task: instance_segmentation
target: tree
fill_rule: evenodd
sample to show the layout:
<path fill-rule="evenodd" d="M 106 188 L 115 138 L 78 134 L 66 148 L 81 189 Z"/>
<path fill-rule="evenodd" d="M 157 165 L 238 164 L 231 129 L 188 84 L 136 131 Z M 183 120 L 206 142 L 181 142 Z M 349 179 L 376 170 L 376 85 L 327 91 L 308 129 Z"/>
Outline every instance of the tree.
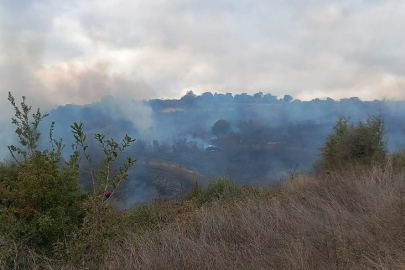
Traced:
<path fill-rule="evenodd" d="M 290 102 L 294 99 L 293 98 L 291 95 L 284 95 L 283 100 L 283 102 L 289 103 Z"/>
<path fill-rule="evenodd" d="M 239 94 L 235 95 L 234 100 L 238 103 L 253 103 L 253 97 L 249 95 L 246 93 L 241 93 L 243 94 Z"/>
<path fill-rule="evenodd" d="M 183 105 L 187 107 L 190 107 L 194 105 L 196 101 L 196 96 L 193 92 L 192 90 L 191 90 L 187 92 L 185 96 L 184 96 L 180 99 Z"/>
<path fill-rule="evenodd" d="M 222 119 L 220 120 L 219 120 L 213 125 L 212 130 L 212 134 L 218 137 L 222 137 L 228 134 L 232 131 L 231 127 L 228 121 Z"/>
<path fill-rule="evenodd" d="M 263 92 L 259 92 L 255 94 L 254 94 L 253 98 L 255 99 L 255 102 L 261 102 L 263 97 Z"/>
<path fill-rule="evenodd" d="M 214 98 L 214 97 L 212 93 L 210 92 L 206 92 L 202 94 L 201 97 L 203 100 L 208 100 L 206 101 L 211 100 Z"/>
<path fill-rule="evenodd" d="M 348 125 L 349 119 L 344 117 L 340 117 L 333 128 L 334 132 L 328 136 L 323 147 L 320 148 L 321 162 L 321 168 L 325 170 L 339 168 L 348 164 L 358 164 L 369 165 L 381 162 L 385 159 L 387 152 L 386 142 L 384 138 L 385 132 L 384 122 L 381 116 L 370 116 L 369 118 L 354 125 Z"/>
<path fill-rule="evenodd" d="M 263 96 L 263 102 L 268 103 L 278 103 L 278 101 L 277 97 L 270 94 L 267 94 Z"/>

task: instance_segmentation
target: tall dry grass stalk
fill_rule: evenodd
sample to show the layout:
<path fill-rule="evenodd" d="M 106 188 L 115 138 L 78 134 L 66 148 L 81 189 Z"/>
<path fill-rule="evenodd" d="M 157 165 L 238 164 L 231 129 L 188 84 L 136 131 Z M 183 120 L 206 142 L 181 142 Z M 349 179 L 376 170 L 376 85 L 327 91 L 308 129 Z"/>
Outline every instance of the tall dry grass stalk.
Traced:
<path fill-rule="evenodd" d="M 142 234 L 129 232 L 123 242 L 112 244 L 105 259 L 105 269 L 303 269 L 405 269 L 405 170 L 394 171 L 389 162 L 386 167 L 360 168 L 350 168 L 345 171 L 328 173 L 322 176 L 299 177 L 285 184 L 277 197 L 266 199 L 253 196 L 236 200 L 225 205 L 216 203 L 198 209 L 193 220 L 185 224 L 176 222 L 159 230 L 146 232 Z"/>

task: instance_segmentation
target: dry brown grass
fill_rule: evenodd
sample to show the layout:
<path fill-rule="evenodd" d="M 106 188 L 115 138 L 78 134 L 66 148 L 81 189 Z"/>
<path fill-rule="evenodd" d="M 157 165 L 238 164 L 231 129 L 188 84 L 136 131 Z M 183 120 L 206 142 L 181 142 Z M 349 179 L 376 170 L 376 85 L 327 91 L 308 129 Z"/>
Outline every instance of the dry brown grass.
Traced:
<path fill-rule="evenodd" d="M 385 168 L 353 168 L 342 172 L 316 176 L 300 177 L 285 185 L 276 196 L 263 196 L 256 192 L 248 193 L 245 199 L 239 196 L 233 201 L 226 203 L 213 203 L 196 208 L 192 218 L 187 222 L 174 222 L 157 230 L 147 231 L 143 233 L 129 231 L 127 237 L 119 243 L 112 243 L 104 262 L 105 269 L 382 269 L 405 269 L 405 171 L 395 172 L 389 165 Z"/>
<path fill-rule="evenodd" d="M 86 254 L 84 264 L 77 268 L 66 266 L 66 262 L 41 258 L 30 252 L 16 253 L 16 257 L 23 257 L 21 266 L 14 269 L 54 269 L 231 269 L 378 269 L 382 270 L 395 269 L 405 269 L 405 169 L 393 168 L 390 161 L 386 167 L 360 168 L 350 168 L 340 172 L 331 172 L 324 175 L 298 176 L 277 189 L 269 189 L 249 187 L 238 187 L 231 200 L 209 202 L 203 204 L 196 198 L 181 201 L 159 202 L 140 208 L 134 212 L 121 213 L 122 221 L 111 227 L 112 235 L 120 235 L 119 239 L 109 238 L 105 240 L 109 246 L 108 251 L 103 260 L 98 262 L 92 254 Z M 8 269 L 4 264 L 0 261 L 0 269 Z M 0 240 L 0 245 L 4 248 L 6 242 Z"/>

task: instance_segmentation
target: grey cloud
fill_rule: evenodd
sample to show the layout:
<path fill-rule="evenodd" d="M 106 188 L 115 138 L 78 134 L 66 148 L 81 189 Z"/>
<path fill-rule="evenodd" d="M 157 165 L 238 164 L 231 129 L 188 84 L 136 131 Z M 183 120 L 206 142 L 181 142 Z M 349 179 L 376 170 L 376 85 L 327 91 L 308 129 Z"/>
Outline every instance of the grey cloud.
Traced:
<path fill-rule="evenodd" d="M 94 101 L 102 94 L 134 92 L 141 98 L 158 97 L 178 97 L 191 89 L 198 93 L 207 91 L 218 92 L 251 93 L 259 91 L 270 92 L 280 96 L 287 94 L 302 98 L 313 98 L 319 94 L 336 98 L 357 95 L 364 99 L 404 97 L 400 91 L 405 77 L 403 41 L 402 35 L 405 22 L 405 4 L 396 0 L 378 1 L 296 0 L 246 1 L 213 1 L 182 0 L 136 1 L 88 0 L 84 1 L 72 1 L 67 4 L 43 1 L 28 1 L 27 5 L 18 1 L 5 1 L 0 5 L 1 11 L 11 13 L 1 21 L 2 29 L 18 29 L 15 40 L 2 36 L 3 51 L 7 51 L 7 61 L 1 60 L 1 77 L 9 78 L 8 89 L 29 88 L 44 95 L 57 95 L 49 98 L 49 102 L 76 102 L 80 100 Z M 108 68 L 101 68 L 100 63 L 107 63 Z M 17 15 L 23 15 L 23 20 L 16 20 Z M 20 73 L 21 80 L 12 80 Z M 13 47 L 23 47 L 16 51 Z"/>
<path fill-rule="evenodd" d="M 140 79 L 134 78 L 128 78 L 125 76 L 111 72 L 108 63 L 98 63 L 89 67 L 82 68 L 73 64 L 52 67 L 45 71 L 49 77 L 48 81 L 49 85 L 47 85 L 49 93 L 55 92 L 51 97 L 53 104 L 61 104 L 68 99 L 71 103 L 78 104 L 86 104 L 110 94 L 119 98 L 131 98 L 139 100 L 151 98 L 154 96 L 153 90 L 144 82 Z"/>
<path fill-rule="evenodd" d="M 171 6 L 165 1 L 162 9 L 142 10 L 140 25 L 144 26 L 144 32 L 138 32 L 137 40 L 146 40 L 144 45 L 159 46 L 174 54 L 173 44 L 189 52 L 189 71 L 203 64 L 210 73 L 191 77 L 179 70 L 184 79 L 179 76 L 168 82 L 168 89 L 173 85 L 181 89 L 197 87 L 197 92 L 206 90 L 233 91 L 237 92 L 265 90 L 280 94 L 288 92 L 292 94 L 320 89 L 331 96 L 351 94 L 353 90 L 360 91 L 365 99 L 381 98 L 385 95 L 384 90 L 373 89 L 373 93 L 367 93 L 358 87 L 365 84 L 364 79 L 370 77 L 385 77 L 381 75 L 394 73 L 401 78 L 405 74 L 400 70 L 403 54 L 400 47 L 401 39 L 399 35 L 405 11 L 405 6 L 395 1 L 360 2 L 354 5 L 346 1 L 313 1 L 305 6 L 297 5 L 297 1 L 250 1 L 248 9 L 244 2 L 236 4 L 229 1 L 221 1 L 221 3 L 189 1 L 174 1 Z M 124 29 L 130 31 L 131 24 Z M 117 36 L 123 37 L 118 31 Z"/>
<path fill-rule="evenodd" d="M 153 90 L 138 75 L 128 72 L 124 74 L 113 70 L 108 63 L 108 59 L 94 57 L 88 61 L 80 58 L 91 54 L 93 50 L 91 40 L 84 35 L 80 24 L 75 22 L 75 17 L 80 1 L 70 1 L 66 3 L 50 1 L 7 1 L 0 1 L 0 55 L 0 78 L 2 82 L 0 89 L 3 97 L 0 102 L 3 108 L 8 108 L 7 101 L 7 92 L 11 91 L 16 98 L 24 95 L 28 97 L 32 104 L 46 110 L 56 105 L 71 103 L 83 104 L 93 102 L 106 95 L 110 94 L 120 97 L 128 97 L 136 99 L 154 98 Z M 0 120 L 9 119 L 11 112 L 5 109 Z"/>

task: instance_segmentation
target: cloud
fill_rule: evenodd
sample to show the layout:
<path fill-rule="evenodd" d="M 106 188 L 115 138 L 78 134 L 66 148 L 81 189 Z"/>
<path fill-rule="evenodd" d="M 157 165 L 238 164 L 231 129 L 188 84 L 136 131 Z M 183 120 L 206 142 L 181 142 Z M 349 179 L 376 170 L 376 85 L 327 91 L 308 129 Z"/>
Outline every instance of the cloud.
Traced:
<path fill-rule="evenodd" d="M 125 59 L 126 54 L 121 51 L 116 53 L 104 48 L 97 49 L 92 39 L 86 35 L 86 31 L 75 17 L 77 10 L 77 1 L 72 1 L 70 5 L 61 5 L 57 8 L 49 1 L 5 1 L 0 3 L 0 47 L 0 93 L 4 97 L 0 99 L 0 105 L 4 108 L 10 107 L 7 100 L 7 92 L 11 91 L 15 97 L 27 96 L 29 103 L 47 110 L 56 105 L 63 105 L 68 103 L 81 104 L 89 103 L 99 100 L 106 95 L 110 95 L 140 100 L 154 97 L 153 91 L 144 80 L 130 69 L 126 70 L 115 70 L 115 66 L 107 61 L 114 59 L 117 55 Z M 1 122 L 11 117 L 12 110 L 6 110 L 0 118 Z"/>
<path fill-rule="evenodd" d="M 10 90 L 17 95 L 25 94 L 39 106 L 51 107 L 56 104 L 73 103 L 86 103 L 98 100 L 104 95 L 109 94 L 139 99 L 156 98 L 177 98 L 189 90 L 199 93 L 209 91 L 216 92 L 253 93 L 261 91 L 279 95 L 290 94 L 301 99 L 329 96 L 335 98 L 358 96 L 364 99 L 389 98 L 403 99 L 402 89 L 405 78 L 405 52 L 402 45 L 405 41 L 402 34 L 405 23 L 405 3 L 394 0 L 355 1 L 321 0 L 304 1 L 294 0 L 246 0 L 236 1 L 158 0 L 152 1 L 130 0 L 115 1 L 111 0 L 37 1 L 20 1 L 2 0 L 0 4 L 0 81 L 0 94 Z"/>
<path fill-rule="evenodd" d="M 99 99 L 107 95 L 112 95 L 118 98 L 135 99 L 140 100 L 149 98 L 153 96 L 153 90 L 144 82 L 141 79 L 134 76 L 131 78 L 121 74 L 111 72 L 110 67 L 107 63 L 97 63 L 93 65 L 83 67 L 79 64 L 73 63 L 65 63 L 53 66 L 47 69 L 43 69 L 36 72 L 37 77 L 42 79 L 45 90 L 49 95 L 49 101 L 53 104 L 62 105 L 67 100 L 75 104 L 87 104 Z"/>

